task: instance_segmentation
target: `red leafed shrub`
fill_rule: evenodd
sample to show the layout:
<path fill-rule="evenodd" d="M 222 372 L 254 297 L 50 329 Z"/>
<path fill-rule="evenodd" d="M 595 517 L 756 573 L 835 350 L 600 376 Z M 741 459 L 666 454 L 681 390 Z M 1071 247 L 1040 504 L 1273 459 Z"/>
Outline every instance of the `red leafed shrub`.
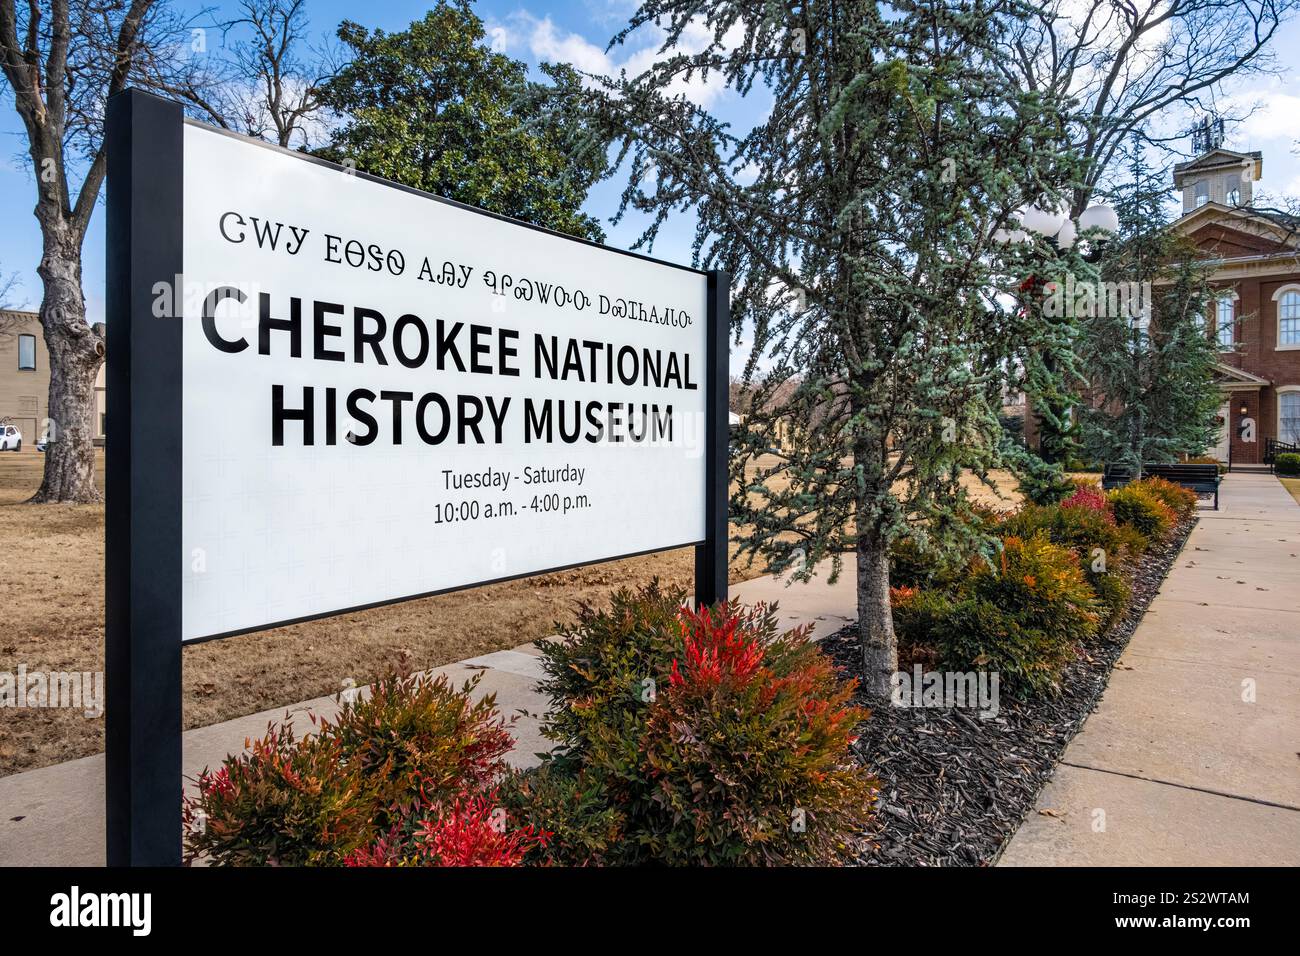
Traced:
<path fill-rule="evenodd" d="M 901 585 L 892 587 L 889 590 L 891 606 L 896 607 L 906 604 L 914 599 L 918 595 L 920 588 Z"/>
<path fill-rule="evenodd" d="M 673 664 L 669 684 L 650 711 L 642 741 L 646 807 L 638 840 L 650 847 L 654 860 L 671 864 L 740 865 L 834 862 L 865 826 L 874 793 L 873 783 L 850 762 L 849 749 L 866 712 L 850 705 L 854 685 L 841 681 L 831 661 L 808 641 L 806 630 L 791 631 L 767 643 L 760 642 L 734 606 L 697 612 L 682 608 L 683 654 Z"/>
<path fill-rule="evenodd" d="M 684 637 L 685 675 L 679 668 L 679 660 L 673 659 L 670 675 L 670 686 L 683 687 L 689 683 L 697 687 L 719 686 L 726 681 L 747 682 L 758 670 L 763 660 L 763 649 L 750 634 L 739 632 L 741 618 L 732 614 L 720 613 L 718 622 L 714 621 L 711 609 L 705 608 L 697 613 L 682 607 L 679 621 Z"/>
<path fill-rule="evenodd" d="M 520 866 L 531 849 L 545 847 L 549 834 L 530 825 L 508 830 L 506 826 L 506 812 L 500 805 L 495 791 L 487 794 L 472 794 L 432 808 L 429 814 L 419 819 L 410 835 L 404 838 L 400 830 L 395 828 L 368 848 L 356 850 L 345 859 L 345 865 L 355 867 L 434 866 L 442 867 Z"/>
<path fill-rule="evenodd" d="M 491 799 L 481 796 L 472 796 L 465 800 L 454 802 L 448 811 L 441 814 L 434 820 L 422 820 L 415 842 L 423 856 L 441 866 L 518 866 L 533 845 L 544 845 L 548 836 L 545 832 L 537 833 L 531 825 L 508 832 L 504 828 L 504 811 L 499 807 L 493 794 Z"/>
<path fill-rule="evenodd" d="M 1104 492 L 1097 485 L 1079 484 L 1074 492 L 1060 502 L 1059 507 L 1064 508 L 1082 508 L 1103 514 L 1108 522 L 1114 525 L 1114 519 Z"/>
<path fill-rule="evenodd" d="M 548 678 L 541 686 L 553 699 L 546 732 L 561 745 L 544 765 L 508 780 L 503 795 L 514 814 L 555 831 L 554 840 L 529 860 L 578 866 L 584 863 L 700 865 L 833 864 L 848 858 L 869 820 L 877 785 L 855 761 L 851 751 L 856 725 L 868 715 L 851 704 L 854 689 L 803 630 L 780 633 L 772 608 L 732 603 L 696 613 L 683 606 L 685 594 L 652 587 L 616 593 L 608 610 L 585 609 L 579 625 L 558 641 L 538 643 Z M 559 812 L 538 814 L 539 801 Z"/>
<path fill-rule="evenodd" d="M 271 725 L 265 737 L 247 744 L 246 752 L 226 758 L 219 770 L 198 775 L 198 795 L 184 799 L 186 860 L 203 859 L 214 865 L 337 865 L 357 852 L 383 852 L 384 839 L 401 847 L 431 816 L 430 807 L 450 806 L 488 792 L 507 767 L 503 759 L 513 743 L 491 695 L 476 701 L 471 695 L 476 680 L 456 689 L 442 676 L 432 681 L 422 675 L 394 674 L 377 681 L 370 696 L 344 703 L 335 720 L 319 720 L 316 732 L 298 740 L 289 725 Z"/>

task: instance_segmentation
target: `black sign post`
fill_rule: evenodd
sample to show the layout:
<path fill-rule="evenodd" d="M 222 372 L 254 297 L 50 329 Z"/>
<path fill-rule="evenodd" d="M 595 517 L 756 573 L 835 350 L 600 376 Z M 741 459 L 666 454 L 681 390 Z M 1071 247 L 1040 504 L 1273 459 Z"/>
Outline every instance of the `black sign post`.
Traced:
<path fill-rule="evenodd" d="M 185 556 L 182 529 L 182 414 L 184 142 L 185 119 L 180 105 L 133 89 L 110 98 L 107 113 L 107 231 L 108 397 L 106 457 L 106 807 L 107 861 L 110 866 L 179 865 L 182 855 L 182 587 Z M 724 272 L 707 273 L 707 329 L 704 438 L 706 531 L 695 545 L 696 601 L 702 605 L 727 600 L 729 403 L 728 398 L 729 280 Z M 440 202 L 448 201 L 355 172 L 361 177 Z M 450 588 L 396 599 L 406 600 L 459 589 Z M 297 156 L 300 160 L 338 168 L 311 157 Z M 274 148 L 248 139 L 249 145 Z M 608 251 L 644 259 L 635 253 Z"/>
<path fill-rule="evenodd" d="M 695 549 L 695 592 L 697 605 L 708 605 L 728 599 L 729 528 L 728 523 L 729 458 L 729 394 L 730 284 L 727 272 L 711 271 L 708 275 L 708 332 L 706 362 L 706 415 L 704 452 L 706 456 L 706 540 Z"/>
<path fill-rule="evenodd" d="M 182 111 L 179 105 L 135 90 L 111 98 L 107 115 L 107 386 L 111 409 L 106 422 L 106 824 L 108 865 L 178 865 L 181 860 L 181 764 L 182 697 L 181 670 L 182 495 L 181 318 L 172 314 L 182 270 Z M 155 315 L 161 282 L 168 307 Z"/>

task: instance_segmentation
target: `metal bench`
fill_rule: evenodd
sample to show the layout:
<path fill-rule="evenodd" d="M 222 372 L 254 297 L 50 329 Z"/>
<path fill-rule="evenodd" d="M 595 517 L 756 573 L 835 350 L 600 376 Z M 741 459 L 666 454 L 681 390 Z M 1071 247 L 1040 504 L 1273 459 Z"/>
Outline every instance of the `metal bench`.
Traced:
<path fill-rule="evenodd" d="M 1219 486 L 1221 479 L 1216 464 L 1184 463 L 1167 464 L 1143 463 L 1140 477 L 1159 477 L 1193 491 L 1199 496 L 1212 497 L 1214 510 L 1219 509 Z M 1136 479 L 1132 465 L 1115 463 L 1106 465 L 1103 474 L 1102 485 L 1104 489 L 1121 487 Z"/>
<path fill-rule="evenodd" d="M 1102 479 L 1102 489 L 1109 490 L 1121 487 L 1136 479 L 1137 475 L 1131 465 L 1118 463 L 1105 464 Z"/>

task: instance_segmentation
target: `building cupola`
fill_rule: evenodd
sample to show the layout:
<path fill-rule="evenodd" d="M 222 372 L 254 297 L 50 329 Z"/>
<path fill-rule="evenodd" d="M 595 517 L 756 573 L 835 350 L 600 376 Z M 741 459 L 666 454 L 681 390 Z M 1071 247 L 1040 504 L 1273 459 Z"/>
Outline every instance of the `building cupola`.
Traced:
<path fill-rule="evenodd" d="M 1252 201 L 1253 185 L 1262 176 L 1262 152 L 1239 152 L 1223 148 L 1223 119 L 1206 117 L 1193 129 L 1193 149 L 1196 154 L 1195 159 L 1175 165 L 1173 175 L 1174 188 L 1181 190 L 1183 215 L 1209 203 L 1230 207 L 1250 206 Z"/>

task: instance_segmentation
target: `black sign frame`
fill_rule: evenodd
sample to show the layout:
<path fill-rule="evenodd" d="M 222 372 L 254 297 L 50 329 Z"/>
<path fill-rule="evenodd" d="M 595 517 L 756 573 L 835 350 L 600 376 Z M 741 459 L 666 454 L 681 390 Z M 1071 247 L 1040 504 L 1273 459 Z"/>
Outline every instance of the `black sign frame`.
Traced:
<path fill-rule="evenodd" d="M 108 100 L 105 137 L 107 156 L 106 302 L 109 358 L 106 379 L 111 410 L 106 428 L 105 627 L 106 707 L 106 851 L 109 866 L 179 865 L 181 861 L 182 707 L 182 322 L 153 314 L 159 282 L 174 293 L 183 276 L 183 128 L 188 122 L 179 103 L 130 88 Z M 700 606 L 728 600 L 729 277 L 722 271 L 706 272 L 559 233 L 206 125 L 209 130 L 428 199 L 615 253 L 707 276 L 705 408 L 706 536 L 695 545 L 695 599 Z M 207 637 L 200 640 L 226 637 L 558 570 L 562 567 L 484 581 Z M 624 559 L 624 554 L 568 567 Z"/>

